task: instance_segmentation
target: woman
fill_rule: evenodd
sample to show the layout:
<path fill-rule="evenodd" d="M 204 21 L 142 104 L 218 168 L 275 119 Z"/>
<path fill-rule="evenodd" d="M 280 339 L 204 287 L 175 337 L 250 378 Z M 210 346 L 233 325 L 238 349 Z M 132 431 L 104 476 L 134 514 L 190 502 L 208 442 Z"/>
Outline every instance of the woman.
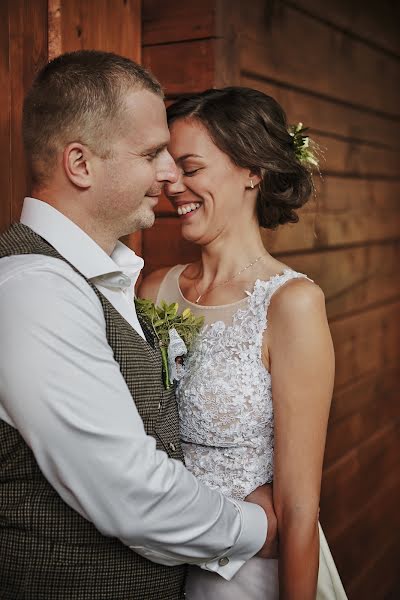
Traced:
<path fill-rule="evenodd" d="M 143 283 L 139 295 L 157 301 L 178 302 L 181 310 L 190 306 L 192 313 L 205 316 L 205 325 L 185 362 L 185 372 L 177 388 L 181 422 L 181 438 L 187 467 L 204 482 L 230 496 L 243 499 L 259 486 L 273 481 L 273 494 L 279 533 L 279 562 L 255 557 L 246 563 L 230 583 L 214 574 L 193 567 L 188 575 L 187 596 L 189 600 L 260 599 L 310 600 L 316 597 L 319 555 L 318 515 L 322 466 L 327 424 L 334 378 L 334 354 L 327 320 L 323 292 L 311 280 L 271 256 L 265 249 L 259 227 L 272 228 L 298 220 L 295 211 L 307 201 L 312 189 L 311 173 L 296 157 L 294 138 L 288 133 L 285 114 L 277 102 L 259 91 L 237 87 L 208 91 L 179 101 L 167 109 L 171 135 L 170 151 L 178 166 L 180 177 L 176 183 L 167 185 L 166 193 L 181 220 L 183 238 L 201 246 L 201 260 L 152 273 Z"/>

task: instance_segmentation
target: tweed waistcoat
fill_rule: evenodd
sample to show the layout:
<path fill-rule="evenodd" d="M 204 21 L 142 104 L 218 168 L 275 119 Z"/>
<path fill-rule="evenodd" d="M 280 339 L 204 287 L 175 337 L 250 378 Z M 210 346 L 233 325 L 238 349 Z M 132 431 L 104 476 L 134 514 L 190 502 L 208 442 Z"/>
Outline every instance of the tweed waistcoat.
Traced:
<path fill-rule="evenodd" d="M 185 566 L 169 567 L 153 563 L 138 555 L 116 539 L 104 537 L 96 528 L 65 503 L 42 474 L 32 452 L 16 429 L 0 420 L 0 600 L 180 600 L 184 594 Z M 163 386 L 161 355 L 150 330 L 142 323 L 147 342 L 132 328 L 96 287 L 86 280 L 100 300 L 105 316 L 107 339 L 141 417 L 147 433 L 156 439 L 157 447 L 166 451 L 170 457 L 183 460 L 180 444 L 177 408 L 173 390 L 166 391 Z M 40 254 L 65 260 L 56 250 L 26 226 L 17 223 L 0 237 L 0 257 L 25 254 Z M 99 483 L 99 493 L 107 493 Z"/>

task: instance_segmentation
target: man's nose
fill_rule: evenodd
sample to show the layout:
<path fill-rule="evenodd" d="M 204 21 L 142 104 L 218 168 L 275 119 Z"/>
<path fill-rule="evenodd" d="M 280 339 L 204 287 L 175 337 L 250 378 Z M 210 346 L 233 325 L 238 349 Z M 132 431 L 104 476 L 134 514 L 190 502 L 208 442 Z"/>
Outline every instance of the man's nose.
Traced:
<path fill-rule="evenodd" d="M 176 183 L 179 177 L 179 173 L 176 165 L 172 157 L 166 149 L 159 158 L 159 161 L 157 171 L 157 181 L 167 183 Z"/>
<path fill-rule="evenodd" d="M 185 187 L 183 179 L 183 175 L 178 169 L 178 178 L 174 181 L 167 181 L 164 187 L 164 191 L 167 197 L 171 200 L 175 197 L 182 193 L 186 190 L 186 185 Z"/>

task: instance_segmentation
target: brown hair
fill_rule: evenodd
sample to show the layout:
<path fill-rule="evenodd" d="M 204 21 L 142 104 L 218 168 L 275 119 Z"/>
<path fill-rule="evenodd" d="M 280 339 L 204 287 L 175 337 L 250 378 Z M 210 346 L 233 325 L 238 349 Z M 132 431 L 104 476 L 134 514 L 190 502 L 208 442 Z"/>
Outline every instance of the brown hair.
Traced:
<path fill-rule="evenodd" d="M 38 74 L 24 101 L 23 118 L 23 136 L 25 149 L 31 166 L 34 185 L 44 183 L 55 166 L 57 154 L 65 145 L 72 141 L 78 141 L 86 145 L 99 156 L 105 158 L 110 155 L 110 148 L 113 138 L 122 128 L 123 96 L 130 89 L 146 89 L 162 97 L 163 93 L 160 84 L 147 70 L 129 59 L 112 53 L 89 50 L 82 50 L 61 55 L 47 64 Z"/>
<path fill-rule="evenodd" d="M 198 94 L 182 98 L 167 108 L 168 123 L 183 118 L 194 118 L 204 125 L 215 145 L 231 159 L 233 163 L 243 168 L 248 168 L 262 177 L 257 200 L 257 215 L 260 226 L 272 229 L 283 223 L 299 221 L 295 211 L 307 202 L 312 190 L 312 177 L 310 171 L 300 163 L 295 154 L 293 139 L 288 133 L 285 113 L 279 104 L 271 97 L 259 91 L 244 87 L 229 87 L 221 89 L 210 89 Z"/>

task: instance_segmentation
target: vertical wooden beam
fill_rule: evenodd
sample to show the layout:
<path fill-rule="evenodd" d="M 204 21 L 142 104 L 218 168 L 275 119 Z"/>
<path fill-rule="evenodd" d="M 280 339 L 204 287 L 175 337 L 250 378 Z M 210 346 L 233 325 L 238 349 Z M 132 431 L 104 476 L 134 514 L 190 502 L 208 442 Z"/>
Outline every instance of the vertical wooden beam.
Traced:
<path fill-rule="evenodd" d="M 28 0 L 10 0 L 8 4 L 9 12 L 9 56 L 10 72 L 12 73 L 10 91 L 10 142 L 11 164 L 11 220 L 15 221 L 19 218 L 24 196 L 30 192 L 29 185 L 29 176 L 23 149 L 22 138 L 22 109 L 24 96 L 29 88 L 36 73 L 47 61 L 48 57 L 47 34 L 47 0 L 37 0 L 33 3 Z"/>
<path fill-rule="evenodd" d="M 10 112 L 11 108 L 10 87 L 9 38 L 9 25 L 8 2 L 0 2 L 0 151 L 1 155 L 0 182 L 1 195 L 0 206 L 0 233 L 4 231 L 10 224 L 11 220 L 11 163 L 10 140 L 11 135 L 10 128 Z"/>

